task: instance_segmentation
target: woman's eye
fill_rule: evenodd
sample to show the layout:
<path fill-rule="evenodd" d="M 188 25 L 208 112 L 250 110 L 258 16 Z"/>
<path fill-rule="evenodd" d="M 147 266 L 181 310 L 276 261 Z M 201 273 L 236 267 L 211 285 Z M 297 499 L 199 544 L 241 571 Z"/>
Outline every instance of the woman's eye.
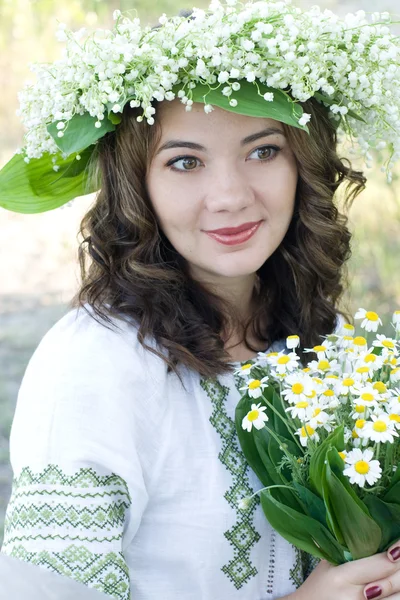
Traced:
<path fill-rule="evenodd" d="M 265 161 L 271 160 L 276 157 L 277 154 L 280 150 L 280 148 L 276 146 L 265 146 L 258 148 L 251 154 L 258 153 L 258 158 L 263 162 L 267 162 Z"/>
<path fill-rule="evenodd" d="M 177 158 L 172 160 L 167 163 L 167 166 L 171 167 L 172 170 L 181 171 L 189 171 L 193 170 L 196 166 L 196 161 L 200 160 L 198 159 L 190 156 L 186 156 L 186 157 Z M 183 168 L 178 168 L 175 166 L 179 163 L 183 163 Z"/>
<path fill-rule="evenodd" d="M 166 166 L 175 171 L 186 172 L 195 170 L 198 162 L 200 162 L 199 159 L 193 156 L 184 156 L 182 157 L 178 157 L 168 162 Z M 277 155 L 282 148 L 275 146 L 269 146 L 260 147 L 253 151 L 250 156 L 255 153 L 258 153 L 259 162 L 267 162 L 273 160 Z M 177 167 L 178 163 L 182 163 L 181 167 Z"/>

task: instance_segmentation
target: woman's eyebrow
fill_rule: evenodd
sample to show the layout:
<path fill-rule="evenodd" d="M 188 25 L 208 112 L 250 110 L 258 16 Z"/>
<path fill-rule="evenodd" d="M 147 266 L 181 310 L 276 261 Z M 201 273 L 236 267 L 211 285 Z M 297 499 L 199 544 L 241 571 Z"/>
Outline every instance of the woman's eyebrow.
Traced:
<path fill-rule="evenodd" d="M 157 155 L 163 151 L 163 150 L 167 150 L 172 148 L 183 147 L 205 152 L 207 151 L 203 145 L 193 142 L 181 140 L 170 140 L 161 145 L 156 154 Z M 247 144 L 255 141 L 260 138 L 265 137 L 272 135 L 277 134 L 284 136 L 284 131 L 279 128 L 267 128 L 261 131 L 250 135 L 241 140 L 241 146 L 245 146 Z"/>

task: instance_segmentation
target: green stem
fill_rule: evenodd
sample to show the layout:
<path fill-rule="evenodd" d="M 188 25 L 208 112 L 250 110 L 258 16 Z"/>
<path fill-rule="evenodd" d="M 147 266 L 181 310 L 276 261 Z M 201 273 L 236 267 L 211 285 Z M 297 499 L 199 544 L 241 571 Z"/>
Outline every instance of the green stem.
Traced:
<path fill-rule="evenodd" d="M 299 447 L 302 452 L 303 455 L 304 453 L 303 449 L 301 445 L 293 434 L 291 430 L 288 426 L 288 422 L 279 412 L 263 394 L 263 398 L 268 406 L 272 409 L 283 422 L 287 428 L 293 439 Z M 282 442 L 281 442 L 278 437 L 277 441 L 279 441 L 279 444 L 282 445 Z"/>
<path fill-rule="evenodd" d="M 279 447 L 285 454 L 289 460 L 293 465 L 297 474 L 302 475 L 298 473 L 299 469 L 299 464 L 297 463 L 297 459 L 290 454 L 286 449 L 284 446 L 284 444 L 277 436 L 274 431 L 270 429 L 266 424 L 265 427 L 270 434 L 275 440 L 278 443 Z M 284 479 L 284 477 L 281 472 L 281 475 Z"/>
<path fill-rule="evenodd" d="M 377 442 L 376 447 L 376 459 L 379 460 L 380 452 L 380 447 L 381 443 L 379 442 Z"/>

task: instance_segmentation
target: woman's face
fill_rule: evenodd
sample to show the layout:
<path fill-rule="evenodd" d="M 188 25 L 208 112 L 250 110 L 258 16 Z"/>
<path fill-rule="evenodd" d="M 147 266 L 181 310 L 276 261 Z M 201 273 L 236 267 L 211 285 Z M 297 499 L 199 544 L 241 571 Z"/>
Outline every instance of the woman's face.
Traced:
<path fill-rule="evenodd" d="M 282 124 L 272 119 L 245 116 L 215 107 L 211 113 L 205 114 L 203 103 L 193 103 L 191 112 L 187 112 L 179 99 L 160 103 L 157 114 L 162 133 L 146 178 L 148 192 L 161 229 L 177 252 L 187 261 L 191 275 L 198 280 L 223 284 L 222 278 L 236 278 L 240 280 L 256 272 L 278 247 L 285 236 L 293 214 L 298 173 L 294 155 L 285 137 Z M 207 231 L 260 221 L 260 225 L 249 240 L 228 246 L 209 236 Z"/>

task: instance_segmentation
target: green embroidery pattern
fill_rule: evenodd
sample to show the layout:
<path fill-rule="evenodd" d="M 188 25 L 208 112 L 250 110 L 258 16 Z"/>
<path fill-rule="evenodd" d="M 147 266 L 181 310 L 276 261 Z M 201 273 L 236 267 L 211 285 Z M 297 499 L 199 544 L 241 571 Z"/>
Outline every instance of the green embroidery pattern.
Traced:
<path fill-rule="evenodd" d="M 130 494 L 125 481 L 115 474 L 100 475 L 91 468 L 82 468 L 73 475 L 67 475 L 56 465 L 48 465 L 42 472 L 35 474 L 26 466 L 18 478 L 14 478 L 11 497 L 6 513 L 4 540 L 1 552 L 73 579 L 119 600 L 131 600 L 129 571 L 121 551 L 114 550 L 121 546 L 125 515 L 131 504 Z M 28 549 L 33 541 L 35 549 L 34 553 Z"/>
<path fill-rule="evenodd" d="M 234 557 L 229 563 L 223 566 L 222 570 L 238 590 L 253 577 L 257 574 L 257 570 L 250 560 L 250 552 L 255 543 L 261 538 L 253 525 L 253 517 L 259 500 L 258 495 L 252 500 L 249 510 L 243 511 L 238 508 L 238 503 L 241 498 L 252 495 L 254 491 L 249 484 L 247 474 L 248 464 L 239 446 L 234 422 L 228 415 L 225 408 L 225 402 L 230 389 L 222 384 L 217 380 L 207 379 L 201 379 L 200 384 L 210 398 L 213 408 L 213 412 L 210 421 L 222 439 L 222 447 L 218 457 L 222 463 L 231 474 L 233 479 L 232 485 L 224 495 L 229 504 L 237 513 L 236 524 L 223 534 L 233 547 Z"/>
<path fill-rule="evenodd" d="M 295 552 L 296 556 L 295 563 L 289 571 L 289 576 L 290 580 L 295 584 L 296 589 L 300 587 L 303 582 L 303 555 L 302 551 L 295 547 Z"/>

